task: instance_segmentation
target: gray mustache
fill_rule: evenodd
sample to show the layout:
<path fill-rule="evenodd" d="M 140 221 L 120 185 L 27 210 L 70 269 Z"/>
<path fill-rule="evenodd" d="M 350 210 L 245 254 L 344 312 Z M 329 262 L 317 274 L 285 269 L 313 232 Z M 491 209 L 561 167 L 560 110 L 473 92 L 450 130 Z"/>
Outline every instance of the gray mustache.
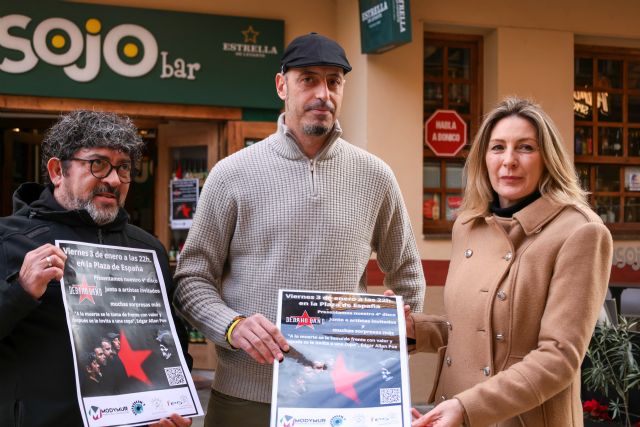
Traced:
<path fill-rule="evenodd" d="M 328 110 L 332 113 L 336 112 L 335 111 L 335 107 L 330 100 L 326 102 L 321 100 L 317 100 L 305 106 L 305 111 L 307 111 L 315 109 L 324 109 Z"/>
<path fill-rule="evenodd" d="M 117 189 L 107 184 L 103 183 L 95 188 L 92 192 L 93 197 L 99 193 L 111 193 L 115 195 L 116 199 L 118 199 L 119 201 L 120 195 L 120 191 Z"/>

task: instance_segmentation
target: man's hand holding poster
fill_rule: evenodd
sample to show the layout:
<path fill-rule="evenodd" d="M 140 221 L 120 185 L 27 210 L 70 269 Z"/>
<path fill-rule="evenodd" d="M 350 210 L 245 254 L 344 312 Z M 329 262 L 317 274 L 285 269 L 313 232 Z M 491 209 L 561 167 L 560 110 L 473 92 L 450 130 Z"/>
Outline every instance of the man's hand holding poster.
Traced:
<path fill-rule="evenodd" d="M 68 256 L 62 281 L 64 302 L 76 367 L 78 398 L 85 426 L 141 425 L 156 421 L 173 413 L 189 417 L 204 414 L 182 353 L 173 322 L 162 276 L 155 252 L 147 250 L 99 245 L 89 245 L 81 242 L 57 241 L 56 243 Z"/>
<path fill-rule="evenodd" d="M 310 426 L 368 426 L 373 425 L 410 426 L 410 399 L 405 327 L 401 297 L 363 294 L 294 291 L 280 290 L 277 324 L 291 348 L 281 364 L 274 364 L 274 382 L 272 400 L 271 427 Z"/>

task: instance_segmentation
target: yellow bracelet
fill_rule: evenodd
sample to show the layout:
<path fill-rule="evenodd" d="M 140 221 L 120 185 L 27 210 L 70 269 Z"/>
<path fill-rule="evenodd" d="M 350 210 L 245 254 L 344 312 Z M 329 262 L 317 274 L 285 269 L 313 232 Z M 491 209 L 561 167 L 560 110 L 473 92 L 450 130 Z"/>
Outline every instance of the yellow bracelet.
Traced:
<path fill-rule="evenodd" d="M 246 318 L 245 316 L 236 316 L 232 321 L 229 326 L 226 333 L 225 338 L 229 345 L 234 349 L 236 349 L 236 348 L 232 343 L 231 337 L 234 329 L 240 322 Z"/>

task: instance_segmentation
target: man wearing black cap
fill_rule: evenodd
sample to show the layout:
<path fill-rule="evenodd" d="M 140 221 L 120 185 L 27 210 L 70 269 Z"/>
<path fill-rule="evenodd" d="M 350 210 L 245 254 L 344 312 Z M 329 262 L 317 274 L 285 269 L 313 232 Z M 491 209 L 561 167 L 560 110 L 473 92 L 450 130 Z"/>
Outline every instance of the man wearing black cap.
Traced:
<path fill-rule="evenodd" d="M 195 217 L 177 267 L 175 307 L 193 324 L 215 342 L 219 360 L 205 426 L 268 426 L 271 398 L 272 362 L 282 359 L 290 347 L 275 325 L 278 289 L 300 289 L 342 292 L 366 291 L 366 267 L 372 252 L 376 251 L 378 264 L 385 275 L 385 285 L 404 297 L 414 311 L 422 311 L 424 277 L 409 219 L 395 178 L 389 167 L 377 158 L 340 138 L 342 132 L 337 119 L 341 107 L 346 74 L 352 70 L 343 49 L 335 41 L 314 32 L 294 39 L 285 50 L 275 81 L 278 95 L 285 102 L 285 112 L 279 117 L 277 133 L 219 162 L 206 180 Z"/>

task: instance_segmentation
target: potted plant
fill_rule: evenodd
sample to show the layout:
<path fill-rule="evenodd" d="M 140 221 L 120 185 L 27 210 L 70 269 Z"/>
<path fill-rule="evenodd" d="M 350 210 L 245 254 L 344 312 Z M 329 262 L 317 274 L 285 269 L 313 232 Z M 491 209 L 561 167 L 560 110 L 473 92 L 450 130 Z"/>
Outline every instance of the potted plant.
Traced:
<path fill-rule="evenodd" d="M 586 356 L 589 363 L 583 370 L 583 378 L 585 386 L 590 390 L 600 393 L 609 400 L 609 407 L 613 419 L 622 418 L 625 426 L 632 427 L 632 418 L 639 417 L 640 415 L 631 413 L 631 398 L 640 391 L 640 366 L 638 362 L 640 358 L 640 334 L 634 331 L 637 323 L 620 316 L 617 326 L 605 323 L 597 325 L 591 340 Z"/>

